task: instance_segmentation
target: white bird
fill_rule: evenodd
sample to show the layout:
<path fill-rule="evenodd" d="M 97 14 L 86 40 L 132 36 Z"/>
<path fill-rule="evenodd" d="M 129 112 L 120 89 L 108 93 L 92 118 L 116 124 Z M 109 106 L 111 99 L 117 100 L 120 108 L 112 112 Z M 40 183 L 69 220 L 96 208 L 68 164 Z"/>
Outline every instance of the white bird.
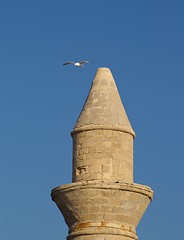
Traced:
<path fill-rule="evenodd" d="M 85 63 L 92 63 L 86 60 L 81 60 L 83 61 L 77 62 L 69 61 L 62 64 L 65 65 L 72 64 L 77 67 L 83 67 Z"/>

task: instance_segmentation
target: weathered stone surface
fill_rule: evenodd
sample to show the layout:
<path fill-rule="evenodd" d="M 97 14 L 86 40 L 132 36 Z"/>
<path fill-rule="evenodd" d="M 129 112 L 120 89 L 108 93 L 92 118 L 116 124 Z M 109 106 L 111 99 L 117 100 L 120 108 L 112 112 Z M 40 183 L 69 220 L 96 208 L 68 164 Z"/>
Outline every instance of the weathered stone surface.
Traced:
<path fill-rule="evenodd" d="M 107 68 L 99 68 L 94 79 L 85 104 L 72 132 L 73 142 L 73 182 L 77 181 L 92 180 L 98 179 L 103 180 L 111 179 L 120 180 L 133 183 L 133 139 L 135 135 L 123 106 L 120 96 L 113 77 L 109 69 Z"/>
<path fill-rule="evenodd" d="M 98 179 L 103 180 L 111 179 L 116 180 L 121 180 L 127 182 L 133 182 L 133 139 L 132 135 L 124 132 L 113 130 L 91 130 L 89 131 L 79 132 L 73 136 L 73 182 L 77 181 L 92 180 Z"/>
<path fill-rule="evenodd" d="M 136 228 L 141 218 L 153 197 L 153 192 L 149 187 L 142 185 L 133 183 L 133 141 L 135 134 L 130 124 L 119 95 L 113 76 L 108 68 L 100 68 L 97 72 L 88 96 L 80 115 L 71 134 L 73 138 L 73 154 L 72 183 L 60 186 L 53 189 L 51 195 L 53 200 L 57 205 L 63 215 L 69 230 L 68 240 L 137 240 Z"/>
<path fill-rule="evenodd" d="M 117 235 L 129 237 L 131 235 L 136 240 L 136 227 L 153 196 L 153 192 L 149 187 L 138 184 L 132 184 L 121 182 L 114 182 L 107 180 L 101 181 L 98 180 L 94 181 L 78 182 L 61 186 L 53 189 L 52 194 L 53 202 L 54 200 L 62 213 L 69 228 L 69 231 L 72 236 L 83 235 L 83 237 L 91 232 L 92 235 L 103 234 L 107 233 L 115 237 Z"/>
<path fill-rule="evenodd" d="M 114 126 L 112 125 L 124 127 L 134 136 L 134 133 L 131 126 L 123 106 L 118 90 L 111 72 L 108 68 L 99 68 L 93 81 L 90 91 L 78 120 L 74 128 L 74 131 L 82 127 L 90 125 L 94 125 L 103 126 L 105 125 Z"/>

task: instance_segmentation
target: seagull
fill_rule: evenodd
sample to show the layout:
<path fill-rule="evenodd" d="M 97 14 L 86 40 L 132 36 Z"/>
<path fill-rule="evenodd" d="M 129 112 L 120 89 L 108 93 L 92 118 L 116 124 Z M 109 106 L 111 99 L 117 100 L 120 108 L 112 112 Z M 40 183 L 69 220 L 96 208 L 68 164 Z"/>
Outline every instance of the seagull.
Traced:
<path fill-rule="evenodd" d="M 65 65 L 72 64 L 77 67 L 83 67 L 85 63 L 92 63 L 86 60 L 81 60 L 83 61 L 77 62 L 69 61 L 62 64 Z"/>

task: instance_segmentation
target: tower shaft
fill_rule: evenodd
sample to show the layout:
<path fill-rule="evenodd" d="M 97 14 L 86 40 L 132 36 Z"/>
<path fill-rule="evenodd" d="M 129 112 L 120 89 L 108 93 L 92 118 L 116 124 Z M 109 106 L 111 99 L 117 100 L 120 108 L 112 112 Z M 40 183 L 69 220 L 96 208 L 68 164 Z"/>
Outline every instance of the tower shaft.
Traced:
<path fill-rule="evenodd" d="M 136 228 L 141 218 L 153 197 L 153 192 L 149 187 L 142 185 L 133 183 L 133 142 L 135 135 L 127 116 L 116 86 L 113 76 L 108 68 L 99 68 L 93 81 L 90 91 L 80 115 L 71 134 L 73 139 L 73 155 L 72 178 L 72 183 L 60 186 L 53 189 L 51 195 L 53 200 L 57 205 L 63 215 L 69 230 L 68 240 L 128 240 L 137 239 Z"/>

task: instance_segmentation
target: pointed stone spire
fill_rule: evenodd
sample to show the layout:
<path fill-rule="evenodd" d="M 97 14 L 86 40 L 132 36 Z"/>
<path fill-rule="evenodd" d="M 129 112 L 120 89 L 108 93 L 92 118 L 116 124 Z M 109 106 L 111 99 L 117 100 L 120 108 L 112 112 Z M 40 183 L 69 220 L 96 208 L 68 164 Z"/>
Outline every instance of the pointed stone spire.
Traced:
<path fill-rule="evenodd" d="M 127 116 L 124 108 L 115 82 L 111 72 L 108 68 L 99 68 L 97 71 L 87 98 L 83 108 L 75 126 L 72 132 L 73 142 L 73 181 L 95 180 L 99 179 L 104 180 L 110 179 L 119 180 L 126 182 L 133 182 L 133 139 L 135 135 Z"/>
<path fill-rule="evenodd" d="M 83 108 L 74 128 L 74 132 L 82 130 L 81 128 L 86 129 L 91 127 L 102 128 L 119 128 L 123 131 L 130 133 L 135 138 L 135 134 L 132 128 L 127 116 L 120 97 L 118 90 L 110 69 L 104 67 L 98 69 L 96 75 L 94 79 L 89 93 Z"/>

